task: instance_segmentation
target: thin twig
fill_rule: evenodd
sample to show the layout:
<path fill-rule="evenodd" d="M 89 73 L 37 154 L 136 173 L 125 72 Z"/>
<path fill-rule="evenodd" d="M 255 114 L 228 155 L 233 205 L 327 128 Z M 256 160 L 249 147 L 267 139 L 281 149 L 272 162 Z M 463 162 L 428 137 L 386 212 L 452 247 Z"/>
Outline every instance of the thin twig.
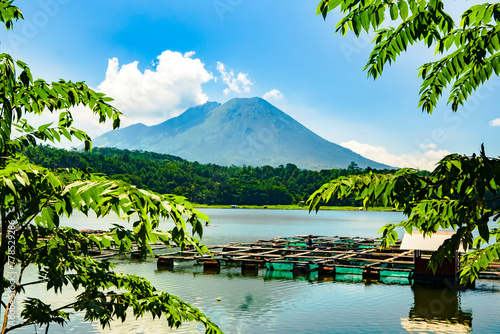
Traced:
<path fill-rule="evenodd" d="M 27 283 L 22 284 L 19 286 L 23 287 L 27 286 L 32 285 L 43 283 L 48 281 L 48 279 L 42 279 L 44 280 L 35 281 Z"/>
<path fill-rule="evenodd" d="M 46 207 L 55 194 L 54 192 L 45 202 L 41 207 L 39 211 L 30 218 L 17 232 L 20 236 L 21 235 L 25 228 L 29 225 L 30 225 L 34 218 L 36 218 L 41 211 Z"/>

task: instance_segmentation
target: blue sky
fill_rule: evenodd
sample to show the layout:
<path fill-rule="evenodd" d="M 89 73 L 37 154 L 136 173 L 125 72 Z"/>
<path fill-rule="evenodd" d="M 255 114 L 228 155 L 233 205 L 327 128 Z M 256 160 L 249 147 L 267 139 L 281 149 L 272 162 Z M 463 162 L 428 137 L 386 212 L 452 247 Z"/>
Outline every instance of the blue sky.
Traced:
<path fill-rule="evenodd" d="M 406 166 L 430 169 L 437 160 L 447 153 L 473 154 L 479 151 L 480 145 L 484 142 L 488 156 L 499 156 L 500 123 L 499 94 L 500 80 L 495 77 L 477 92 L 459 113 L 452 114 L 445 97 L 433 115 L 424 114 L 417 108 L 420 80 L 417 76 L 417 67 L 432 58 L 433 51 L 421 46 L 413 46 L 375 82 L 362 71 L 371 50 L 369 35 L 356 40 L 352 35 L 342 36 L 333 32 L 340 15 L 333 12 L 325 21 L 314 13 L 319 0 L 285 2 L 257 0 L 140 1 L 120 0 L 95 1 L 57 0 L 41 0 L 27 2 L 15 1 L 25 14 L 26 22 L 18 22 L 12 32 L 0 32 L 1 50 L 29 63 L 35 76 L 50 80 L 64 79 L 80 81 L 115 98 L 116 104 L 127 116 L 122 119 L 123 126 L 141 122 L 149 125 L 158 123 L 176 115 L 191 106 L 208 101 L 224 102 L 234 97 L 263 97 L 324 138 L 347 147 L 372 159 L 395 166 Z M 110 127 L 98 127 L 85 110 L 76 110 L 81 127 L 94 136 L 107 131 Z M 476 1 L 454 1 L 451 11 L 458 13 Z"/>

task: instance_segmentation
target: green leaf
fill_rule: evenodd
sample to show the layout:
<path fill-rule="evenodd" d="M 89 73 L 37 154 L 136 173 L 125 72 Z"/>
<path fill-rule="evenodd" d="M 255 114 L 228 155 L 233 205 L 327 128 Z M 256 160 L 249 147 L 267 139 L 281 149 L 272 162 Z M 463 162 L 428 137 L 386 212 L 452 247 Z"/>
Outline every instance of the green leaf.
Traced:
<path fill-rule="evenodd" d="M 4 178 L 3 180 L 6 186 L 11 189 L 12 193 L 17 194 L 17 192 L 15 187 L 12 181 L 13 180 L 7 179 L 9 178 Z"/>
<path fill-rule="evenodd" d="M 362 11 L 360 15 L 360 18 L 363 29 L 367 32 L 369 32 L 370 26 L 370 20 L 369 13 L 366 11 Z"/>
<path fill-rule="evenodd" d="M 392 20 L 397 20 L 398 18 L 398 7 L 395 3 L 391 3 L 390 8 L 390 15 Z"/>
<path fill-rule="evenodd" d="M 489 233 L 489 228 L 486 221 L 482 223 L 478 223 L 478 225 L 477 225 L 480 236 L 487 242 L 489 241 L 490 234 Z"/>
<path fill-rule="evenodd" d="M 408 6 L 405 0 L 399 0 L 397 4 L 399 9 L 400 15 L 403 21 L 407 19 L 408 15 Z"/>
<path fill-rule="evenodd" d="M 198 218 L 198 219 L 208 222 L 210 222 L 210 218 L 204 213 L 200 211 L 196 210 L 193 210 L 193 212 Z"/>

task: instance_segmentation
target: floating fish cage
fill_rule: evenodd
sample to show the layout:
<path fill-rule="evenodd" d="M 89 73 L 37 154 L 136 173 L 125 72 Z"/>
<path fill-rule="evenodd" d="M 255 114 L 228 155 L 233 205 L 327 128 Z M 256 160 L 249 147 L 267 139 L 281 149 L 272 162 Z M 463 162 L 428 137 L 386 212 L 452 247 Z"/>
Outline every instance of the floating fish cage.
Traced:
<path fill-rule="evenodd" d="M 237 243 L 226 245 L 209 247 L 211 255 L 201 255 L 194 250 L 186 250 L 182 252 L 172 252 L 157 256 L 159 267 L 173 267 L 176 261 L 192 261 L 203 264 L 205 271 L 220 271 L 220 267 L 239 265 L 244 271 L 267 269 L 266 275 L 272 277 L 291 277 L 298 275 L 308 275 L 312 273 L 316 276 L 355 275 L 372 278 L 391 276 L 408 278 L 413 267 L 413 251 L 399 251 L 398 245 L 382 251 L 378 240 L 372 238 L 302 235 L 268 240 L 259 240 L 253 243 Z"/>
<path fill-rule="evenodd" d="M 327 236 L 299 235 L 291 237 L 261 240 L 251 243 L 233 243 L 228 245 L 208 246 L 211 254 L 200 255 L 196 250 L 175 251 L 156 256 L 159 268 L 174 268 L 175 262 L 188 261 L 203 264 L 205 273 L 219 273 L 222 268 L 230 266 L 241 266 L 242 272 L 257 272 L 262 269 L 267 269 L 266 277 L 282 278 L 313 277 L 330 277 L 340 281 L 346 277 L 356 280 L 370 279 L 385 282 L 410 280 L 415 267 L 415 250 L 400 249 L 400 240 L 394 246 L 381 250 L 379 240 L 371 238 Z M 500 272 L 489 271 L 480 273 L 480 278 L 500 278 Z"/>

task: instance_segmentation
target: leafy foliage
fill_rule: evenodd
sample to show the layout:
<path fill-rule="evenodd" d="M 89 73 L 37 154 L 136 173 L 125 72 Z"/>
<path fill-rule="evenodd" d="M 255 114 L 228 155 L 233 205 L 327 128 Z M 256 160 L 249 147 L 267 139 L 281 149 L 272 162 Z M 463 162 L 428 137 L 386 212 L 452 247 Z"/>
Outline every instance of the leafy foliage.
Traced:
<path fill-rule="evenodd" d="M 164 316 L 169 327 L 179 327 L 183 321 L 198 321 L 204 325 L 207 333 L 221 333 L 220 329 L 198 310 L 167 293 L 158 291 L 145 279 L 132 275 L 116 273 L 109 262 L 94 260 L 88 255 L 91 249 L 115 246 L 122 252 L 130 250 L 135 243 L 143 254 L 151 251 L 150 243 L 161 242 L 167 245 L 193 246 L 201 253 L 209 252 L 194 236 L 202 236 L 202 220 L 209 220 L 204 214 L 197 211 L 183 196 L 165 195 L 141 189 L 120 180 L 112 180 L 79 168 L 49 169 L 31 163 L 21 152 L 40 141 L 59 142 L 62 136 L 83 141 L 87 150 L 91 149 L 91 140 L 85 132 L 73 127 L 71 108 L 82 105 L 90 109 L 101 122 L 112 120 L 114 129 L 120 125 L 120 112 L 109 103 L 112 99 L 90 89 L 82 82 L 74 83 L 62 80 L 50 84 L 40 79 L 34 80 L 28 66 L 6 54 L 0 54 L 0 199 L 1 238 L 0 251 L 0 278 L 1 306 L 4 310 L 1 333 L 34 324 L 48 326 L 53 323 L 62 325 L 70 319 L 71 311 L 84 312 L 85 320 L 98 321 L 105 328 L 114 319 L 125 320 L 130 311 L 137 318 L 149 312 L 154 318 Z M 118 225 L 107 233 L 91 235 L 60 225 L 60 217 L 70 215 L 76 210 L 86 214 L 92 211 L 99 217 L 112 213 L 133 222 L 130 230 Z M 20 320 L 10 316 L 15 310 L 15 297 L 24 292 L 24 286 L 40 284 L 57 293 L 70 288 L 78 292 L 74 302 L 55 308 L 35 296 L 26 296 Z M 11 30 L 14 21 L 22 18 L 22 12 L 9 0 L 0 0 L 0 20 Z M 25 116 L 29 114 L 41 116 L 48 112 L 59 114 L 58 124 L 46 124 L 36 128 L 30 125 Z M 23 275 L 29 266 L 38 268 L 38 280 L 26 283 Z M 176 225 L 171 231 L 158 231 L 161 219 L 171 219 Z M 189 224 L 193 235 L 187 232 Z"/>
<path fill-rule="evenodd" d="M 445 89 L 451 90 L 448 101 L 453 111 L 457 110 L 478 87 L 495 75 L 500 75 L 500 3 L 473 5 L 462 14 L 459 25 L 444 10 L 444 2 L 440 0 L 398 0 L 394 1 L 376 0 L 321 0 L 316 11 L 325 18 L 332 9 L 339 8 L 343 16 L 335 29 L 343 35 L 350 29 L 357 36 L 364 32 L 375 31 L 374 47 L 365 68 L 374 79 L 381 75 L 386 64 L 390 64 L 411 45 L 421 41 L 429 47 L 435 46 L 435 52 L 442 57 L 435 61 L 423 64 L 418 71 L 422 80 L 419 105 L 425 112 L 432 113 Z M 487 158 L 482 147 L 480 156 L 468 156 L 451 155 L 444 158 L 430 176 L 419 176 L 411 169 L 403 169 L 392 175 L 379 175 L 373 174 L 336 179 L 324 185 L 309 198 L 310 209 L 318 209 L 319 203 L 332 197 L 343 198 L 351 193 L 362 197 L 365 205 L 369 205 L 376 199 L 403 209 L 409 220 L 382 227 L 384 245 L 394 243 L 397 238 L 396 228 L 403 227 L 410 232 L 414 228 L 431 235 L 440 228 L 453 228 L 457 233 L 439 248 L 433 255 L 431 264 L 434 269 L 447 258 L 451 258 L 461 244 L 466 249 L 475 249 L 462 257 L 461 282 L 473 281 L 477 277 L 480 270 L 499 257 L 500 243 L 499 229 L 488 225 L 500 217 L 500 201 L 498 195 L 500 160 Z M 396 27 L 380 28 L 386 19 L 396 23 Z M 474 238 L 473 233 L 476 229 L 479 236 Z"/>
<path fill-rule="evenodd" d="M 381 229 L 383 246 L 393 244 L 397 239 L 396 229 L 403 227 L 409 233 L 416 229 L 429 236 L 441 229 L 452 229 L 457 232 L 441 246 L 433 255 L 431 261 L 434 270 L 447 258 L 451 260 L 461 245 L 464 250 L 473 250 L 465 255 L 462 259 L 461 277 L 463 282 L 472 281 L 476 279 L 480 270 L 486 268 L 489 263 L 499 258 L 500 242 L 500 229 L 488 226 L 500 218 L 500 160 L 488 158 L 482 149 L 481 155 L 469 157 L 452 154 L 441 160 L 435 170 L 428 176 L 421 176 L 411 169 L 402 169 L 391 175 L 369 174 L 338 178 L 325 184 L 310 196 L 310 210 L 318 210 L 322 201 L 326 201 L 333 197 L 343 198 L 351 193 L 362 198 L 364 206 L 369 206 L 380 200 L 385 204 L 401 209 L 409 219 L 398 224 L 388 224 Z M 486 248 L 480 248 L 489 244 Z"/>
<path fill-rule="evenodd" d="M 375 30 L 374 48 L 365 67 L 369 75 L 375 79 L 382 74 L 385 65 L 394 62 L 401 53 L 407 50 L 410 45 L 421 42 L 430 47 L 434 45 L 436 54 L 443 55 L 441 59 L 424 64 L 420 67 L 419 74 L 423 81 L 421 86 L 419 106 L 424 112 L 432 113 L 445 89 L 450 88 L 449 103 L 453 111 L 457 111 L 471 93 L 491 77 L 494 72 L 497 77 L 500 73 L 500 3 L 474 5 L 463 13 L 459 24 L 455 23 L 452 17 L 444 11 L 444 2 L 440 0 L 401 0 L 393 1 L 375 0 L 371 1 L 357 0 L 321 0 L 316 11 L 325 18 L 332 9 L 339 8 L 344 17 L 337 24 L 336 31 L 344 35 L 349 29 L 359 36 L 363 30 L 368 31 Z M 380 28 L 386 19 L 399 23 L 396 27 Z"/>

